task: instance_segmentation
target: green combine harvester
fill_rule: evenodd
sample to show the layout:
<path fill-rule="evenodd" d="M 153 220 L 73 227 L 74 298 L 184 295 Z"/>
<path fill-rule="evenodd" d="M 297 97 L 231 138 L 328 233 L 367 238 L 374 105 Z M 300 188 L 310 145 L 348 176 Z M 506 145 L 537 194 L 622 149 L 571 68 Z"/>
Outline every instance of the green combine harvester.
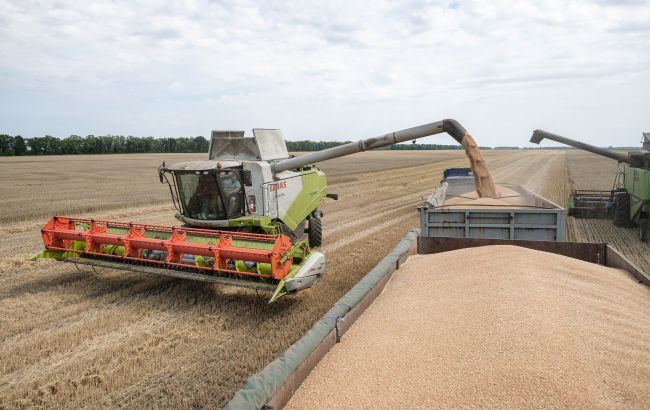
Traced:
<path fill-rule="evenodd" d="M 622 173 L 616 176 L 613 189 L 608 191 L 594 190 L 574 190 L 568 201 L 568 214 L 576 217 L 599 218 L 613 218 L 613 223 L 618 227 L 637 226 L 639 231 L 639 237 L 641 241 L 647 241 L 649 236 L 650 214 L 650 133 L 643 133 L 643 143 L 642 150 L 630 152 L 626 155 L 567 138 L 541 130 L 535 130 L 529 142 L 538 144 L 545 138 L 613 159 L 624 165 Z"/>
<path fill-rule="evenodd" d="M 271 302 L 288 293 L 308 288 L 319 281 L 325 270 L 325 255 L 315 249 L 322 245 L 321 203 L 324 198 L 338 199 L 337 195 L 329 193 L 325 174 L 314 164 L 326 160 L 446 132 L 461 144 L 467 132 L 457 121 L 448 119 L 375 137 L 296 157 L 290 156 L 280 129 L 254 129 L 252 136 L 246 137 L 243 131 L 213 131 L 208 160 L 191 161 L 168 166 L 163 163 L 157 171 L 161 182 L 168 184 L 181 226 L 171 227 L 55 216 L 41 229 L 45 250 L 33 258 L 51 258 L 72 263 L 127 270 L 271 291 Z"/>

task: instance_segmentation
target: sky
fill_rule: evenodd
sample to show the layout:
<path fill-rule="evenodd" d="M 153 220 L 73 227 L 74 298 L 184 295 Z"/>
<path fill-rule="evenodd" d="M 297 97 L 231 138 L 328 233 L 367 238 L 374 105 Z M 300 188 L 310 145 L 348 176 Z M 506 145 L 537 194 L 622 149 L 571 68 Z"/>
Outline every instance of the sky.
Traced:
<path fill-rule="evenodd" d="M 532 131 L 537 128 L 603 146 L 638 146 L 642 131 L 650 131 L 650 1 L 513 1 L 509 0 L 379 1 L 139 1 L 0 1 L 0 132 L 28 137 L 114 134 L 161 137 L 209 135 L 212 129 L 281 128 L 287 140 L 356 140 L 453 117 L 466 127 L 480 145 L 527 146 Z M 454 140 L 446 134 L 424 138 L 421 142 L 451 144 Z"/>

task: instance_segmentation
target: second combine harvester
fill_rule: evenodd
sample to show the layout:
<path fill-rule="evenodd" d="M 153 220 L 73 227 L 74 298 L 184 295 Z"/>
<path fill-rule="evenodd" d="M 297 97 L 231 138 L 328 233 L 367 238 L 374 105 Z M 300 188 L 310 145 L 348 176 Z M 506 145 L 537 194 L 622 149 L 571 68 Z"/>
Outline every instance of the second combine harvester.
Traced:
<path fill-rule="evenodd" d="M 578 217 L 587 217 L 612 216 L 614 225 L 623 227 L 634 225 L 638 227 L 640 241 L 647 241 L 650 237 L 650 133 L 643 133 L 643 143 L 642 150 L 634 151 L 625 154 L 605 149 L 541 130 L 535 130 L 529 142 L 538 144 L 545 138 L 602 156 L 612 159 L 624 164 L 623 171 L 616 175 L 613 189 L 609 191 L 593 190 L 574 190 L 568 200 L 568 208 L 569 214 Z"/>
<path fill-rule="evenodd" d="M 338 199 L 336 195 L 329 194 L 325 175 L 314 163 L 445 132 L 449 134 L 465 148 L 475 176 L 477 190 L 480 196 L 494 197 L 495 188 L 486 165 L 473 139 L 457 121 L 448 119 L 383 135 L 296 157 L 289 157 L 280 129 L 253 129 L 253 137 L 245 137 L 243 131 L 216 131 L 212 133 L 209 159 L 159 167 L 160 181 L 168 184 L 182 227 L 170 227 L 55 216 L 42 229 L 43 241 L 46 249 L 35 256 L 94 266 L 114 268 L 272 291 L 271 302 L 284 294 L 310 287 L 320 279 L 325 270 L 325 256 L 312 248 L 321 246 L 322 236 L 320 203 L 326 197 Z"/>

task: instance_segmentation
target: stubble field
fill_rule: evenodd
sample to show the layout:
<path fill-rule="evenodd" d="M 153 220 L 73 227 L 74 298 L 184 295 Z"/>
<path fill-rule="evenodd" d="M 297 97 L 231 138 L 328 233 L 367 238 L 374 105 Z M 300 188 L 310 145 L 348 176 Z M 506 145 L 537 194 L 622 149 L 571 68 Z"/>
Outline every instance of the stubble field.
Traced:
<path fill-rule="evenodd" d="M 164 160 L 170 163 L 205 157 L 200 154 L 168 154 L 18 158 L 0 159 L 0 169 L 4 181 L 0 190 L 0 407 L 66 406 L 73 407 L 121 406 L 153 408 L 166 407 L 212 407 L 224 405 L 245 380 L 293 343 L 396 244 L 406 231 L 418 225 L 416 206 L 434 189 L 446 167 L 467 165 L 463 151 L 396 152 L 380 151 L 329 161 L 320 165 L 329 177 L 330 192 L 339 193 L 339 201 L 324 201 L 324 251 L 328 257 L 325 280 L 310 289 L 267 306 L 268 295 L 220 286 L 118 271 L 78 271 L 74 266 L 43 260 L 32 262 L 24 260 L 41 249 L 39 228 L 51 215 L 61 214 L 150 223 L 176 224 L 167 186 L 158 183 L 155 168 Z M 571 187 L 570 178 L 579 182 L 579 173 L 589 174 L 594 158 L 572 157 L 571 152 L 548 150 L 521 150 L 517 151 L 486 151 L 485 156 L 497 182 L 522 184 L 562 205 Z M 570 220 L 569 234 L 578 239 L 590 235 L 599 240 L 600 231 Z M 623 251 L 636 254 L 645 245 L 620 240 L 629 247 Z M 627 238 L 626 231 L 615 235 Z"/>

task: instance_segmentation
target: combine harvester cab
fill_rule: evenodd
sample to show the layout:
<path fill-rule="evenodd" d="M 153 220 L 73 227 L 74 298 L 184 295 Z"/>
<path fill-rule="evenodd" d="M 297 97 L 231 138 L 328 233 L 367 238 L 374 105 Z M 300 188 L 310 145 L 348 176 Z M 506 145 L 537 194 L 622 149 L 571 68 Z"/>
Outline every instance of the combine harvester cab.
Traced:
<path fill-rule="evenodd" d="M 326 160 L 446 132 L 468 150 L 476 150 L 473 139 L 457 121 L 447 119 L 295 157 L 289 155 L 281 131 L 276 129 L 254 129 L 252 137 L 246 137 L 243 131 L 213 131 L 208 159 L 166 166 L 164 162 L 157 171 L 161 182 L 168 184 L 181 227 L 159 226 L 58 216 L 51 219 L 41 230 L 45 250 L 33 258 L 51 258 L 74 263 L 162 275 L 272 291 L 271 302 L 286 294 L 310 287 L 320 280 L 325 270 L 325 255 L 313 249 L 322 245 L 322 234 L 320 202 L 326 197 L 338 199 L 337 195 L 328 193 L 325 174 L 313 164 Z M 493 186 L 491 179 L 479 174 L 475 180 L 487 182 L 486 188 Z"/>

